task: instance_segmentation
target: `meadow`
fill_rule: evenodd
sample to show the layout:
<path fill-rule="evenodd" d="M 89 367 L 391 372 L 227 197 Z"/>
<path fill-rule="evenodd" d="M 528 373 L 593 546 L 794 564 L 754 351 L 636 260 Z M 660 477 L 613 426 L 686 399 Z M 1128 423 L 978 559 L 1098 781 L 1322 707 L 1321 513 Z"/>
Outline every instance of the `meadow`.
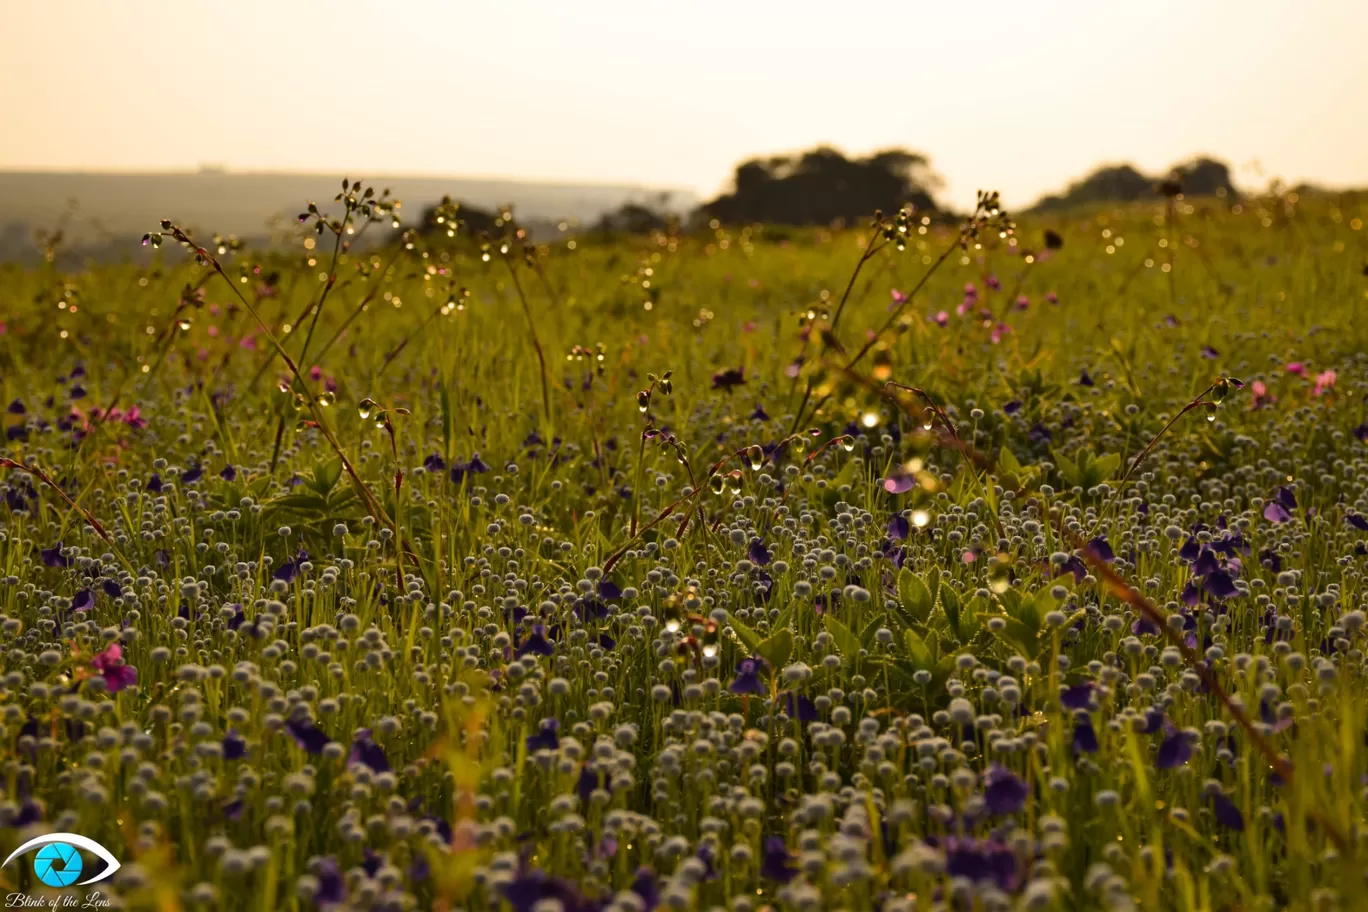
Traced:
<path fill-rule="evenodd" d="M 1191 199 L 1011 219 L 989 194 L 967 220 L 898 212 L 843 230 L 737 228 L 528 242 L 510 215 L 496 237 L 469 237 L 450 206 L 428 230 L 366 249 L 342 244 L 392 231 L 389 198 L 348 182 L 339 198 L 310 203 L 291 251 L 260 251 L 166 223 L 148 227 L 155 265 L 0 267 L 0 482 L 0 854 L 47 830 L 80 833 L 106 846 L 122 867 L 97 889 L 117 908 L 587 910 L 1363 910 L 1368 766 L 1364 572 L 1368 557 L 1368 207 L 1362 199 L 1277 193 L 1241 200 Z M 3 891 L 53 897 L 25 860 L 0 868 Z"/>

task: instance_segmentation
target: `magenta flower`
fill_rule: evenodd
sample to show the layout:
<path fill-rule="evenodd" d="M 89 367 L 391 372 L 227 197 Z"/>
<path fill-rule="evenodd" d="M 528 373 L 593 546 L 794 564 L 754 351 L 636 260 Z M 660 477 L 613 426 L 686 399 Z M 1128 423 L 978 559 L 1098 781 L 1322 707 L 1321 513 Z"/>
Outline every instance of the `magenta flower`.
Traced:
<path fill-rule="evenodd" d="M 111 643 L 105 650 L 91 657 L 91 667 L 105 678 L 108 692 L 116 693 L 128 687 L 136 685 L 137 679 L 136 668 L 122 663 L 122 651 L 119 643 Z"/>
<path fill-rule="evenodd" d="M 1324 371 L 1317 375 L 1315 379 L 1315 386 L 1313 391 L 1313 395 L 1320 396 L 1334 388 L 1337 378 L 1337 373 L 1334 369 Z"/>
<path fill-rule="evenodd" d="M 944 310 L 940 310 L 935 315 L 933 319 L 936 324 L 943 327 L 949 324 L 949 316 L 948 312 Z"/>
<path fill-rule="evenodd" d="M 1053 305 L 1058 305 L 1058 297 L 1054 290 L 1046 293 L 1045 297 L 1048 302 Z"/>
<path fill-rule="evenodd" d="M 1305 365 L 1301 362 L 1290 362 L 1285 365 L 1286 371 L 1297 376 L 1304 376 L 1306 372 Z"/>

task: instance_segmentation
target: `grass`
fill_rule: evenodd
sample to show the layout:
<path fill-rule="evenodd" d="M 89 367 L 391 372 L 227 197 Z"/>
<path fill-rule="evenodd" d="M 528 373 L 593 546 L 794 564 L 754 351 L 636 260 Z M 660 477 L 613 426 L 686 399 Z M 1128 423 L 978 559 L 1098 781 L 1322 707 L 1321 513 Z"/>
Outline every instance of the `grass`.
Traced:
<path fill-rule="evenodd" d="M 998 229 L 890 220 L 894 233 L 752 229 L 524 245 L 510 220 L 506 238 L 426 237 L 354 253 L 346 231 L 390 219 L 357 184 L 308 218 L 309 249 L 265 254 L 162 227 L 156 264 L 0 270 L 0 384 L 6 404 L 0 554 L 1 852 L 48 831 L 76 832 L 102 843 L 123 867 L 92 889 L 128 908 L 762 909 L 1358 909 L 1368 904 L 1359 848 L 1365 809 L 1364 567 L 1368 557 L 1368 287 L 1363 202 L 1290 196 L 1087 211 Z M 0 869 L 5 892 L 45 893 L 25 857 Z"/>

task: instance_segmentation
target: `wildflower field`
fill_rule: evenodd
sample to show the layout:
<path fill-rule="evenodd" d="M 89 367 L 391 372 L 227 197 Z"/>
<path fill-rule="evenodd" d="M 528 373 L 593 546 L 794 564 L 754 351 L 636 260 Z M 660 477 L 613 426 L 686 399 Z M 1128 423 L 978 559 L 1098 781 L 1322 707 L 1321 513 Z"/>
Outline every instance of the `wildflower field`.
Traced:
<path fill-rule="evenodd" d="M 0 267 L 0 720 L 0 856 L 47 831 L 79 833 L 104 845 L 121 867 L 97 888 L 112 907 L 170 909 L 771 910 L 1333 910 L 1368 908 L 1368 701 L 1364 649 L 1368 542 L 1368 203 L 1348 197 L 1189 199 L 1011 220 L 988 194 L 970 217 L 936 221 L 906 209 L 839 232 L 721 227 L 637 237 L 528 239 L 507 215 L 497 236 L 470 237 L 453 205 L 407 236 L 389 197 L 352 182 L 301 214 L 301 236 L 288 251 L 260 251 L 167 221 L 147 236 L 153 265 Z M 3 892 L 60 898 L 17 862 L 0 870 Z"/>

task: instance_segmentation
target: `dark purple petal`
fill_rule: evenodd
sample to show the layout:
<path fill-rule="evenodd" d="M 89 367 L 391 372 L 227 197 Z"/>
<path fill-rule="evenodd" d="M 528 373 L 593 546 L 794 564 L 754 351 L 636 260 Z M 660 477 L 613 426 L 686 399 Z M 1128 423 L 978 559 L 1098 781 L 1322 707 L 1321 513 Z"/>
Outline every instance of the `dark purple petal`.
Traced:
<path fill-rule="evenodd" d="M 332 740 L 312 722 L 292 720 L 286 724 L 287 731 L 298 746 L 311 754 L 321 754 L 324 748 Z"/>
<path fill-rule="evenodd" d="M 882 483 L 884 490 L 891 494 L 899 495 L 906 493 L 911 490 L 916 486 L 916 481 L 915 476 L 908 474 L 897 474 L 884 479 Z"/>
<path fill-rule="evenodd" d="M 1074 753 L 1097 753 L 1100 747 L 1096 734 L 1091 722 L 1086 716 L 1076 721 L 1072 741 Z"/>
<path fill-rule="evenodd" d="M 1112 563 L 1116 560 L 1115 555 L 1111 547 L 1104 537 L 1099 536 L 1094 538 L 1087 543 L 1086 547 L 1095 559 L 1108 563 Z"/>
<path fill-rule="evenodd" d="M 49 567 L 65 567 L 69 565 L 69 559 L 62 554 L 63 546 L 62 542 L 58 542 L 53 548 L 47 549 L 40 549 L 40 558 L 43 564 Z"/>
<path fill-rule="evenodd" d="M 235 481 L 237 477 L 237 471 L 235 467 L 231 465 L 227 465 L 221 470 L 219 474 L 222 479 L 229 482 Z"/>
<path fill-rule="evenodd" d="M 712 388 L 727 390 L 744 383 L 744 368 L 730 368 L 712 374 Z"/>
<path fill-rule="evenodd" d="M 782 883 L 789 883 L 797 873 L 792 856 L 788 850 L 784 838 L 779 836 L 771 836 L 766 839 L 761 864 L 761 876 L 767 879 Z"/>
<path fill-rule="evenodd" d="M 1156 766 L 1160 769 L 1174 769 L 1184 765 L 1191 759 L 1193 752 L 1192 746 L 1187 736 L 1182 733 L 1176 733 L 1164 740 L 1157 753 Z"/>
<path fill-rule="evenodd" d="M 1268 521 L 1275 524 L 1281 524 L 1289 521 L 1293 518 L 1287 508 L 1281 503 L 1275 500 L 1270 500 L 1265 505 L 1262 512 L 1263 517 Z"/>
<path fill-rule="evenodd" d="M 909 536 L 911 527 L 908 519 L 905 515 L 899 514 L 892 517 L 888 523 L 887 530 L 890 538 L 900 541 L 904 540 Z"/>
<path fill-rule="evenodd" d="M 1233 597 L 1239 594 L 1230 573 L 1224 570 L 1218 570 L 1208 575 L 1203 582 L 1203 589 L 1209 594 L 1218 599 L 1224 599 Z"/>
<path fill-rule="evenodd" d="M 758 676 L 759 662 L 753 659 L 745 659 L 738 663 L 735 676 L 729 687 L 729 691 L 734 694 L 764 694 L 766 690 Z"/>
<path fill-rule="evenodd" d="M 548 718 L 541 721 L 538 731 L 526 738 L 526 745 L 528 753 L 534 753 L 539 750 L 557 750 L 559 746 L 558 732 L 559 722 L 553 718 Z"/>
<path fill-rule="evenodd" d="M 1297 508 L 1298 504 L 1294 492 L 1289 488 L 1285 486 L 1279 488 L 1276 500 L 1289 511 Z"/>
<path fill-rule="evenodd" d="M 750 543 L 748 550 L 748 557 L 755 565 L 764 566 L 770 564 L 772 557 L 770 552 L 765 546 L 762 540 L 757 538 Z"/>
<path fill-rule="evenodd" d="M 1220 564 L 1214 551 L 1209 548 L 1203 548 L 1197 560 L 1192 563 L 1192 572 L 1198 576 L 1206 576 L 1220 569 Z"/>
<path fill-rule="evenodd" d="M 1244 819 L 1242 813 L 1229 797 L 1222 792 L 1216 792 L 1212 797 L 1213 808 L 1217 821 L 1227 828 L 1238 831 L 1244 831 Z"/>
<path fill-rule="evenodd" d="M 202 466 L 196 465 L 185 470 L 181 476 L 181 481 L 185 484 L 190 484 L 199 480 L 203 474 Z"/>
<path fill-rule="evenodd" d="M 376 773 L 388 772 L 391 768 L 384 751 L 373 739 L 371 730 L 364 729 L 357 733 L 347 760 L 347 765 L 363 764 Z"/>
<path fill-rule="evenodd" d="M 1349 514 L 1346 518 L 1347 523 L 1352 527 L 1361 531 L 1368 531 L 1368 519 L 1358 514 Z"/>
<path fill-rule="evenodd" d="M 1095 685 L 1091 682 L 1086 682 L 1064 688 L 1060 696 L 1061 705 L 1070 710 L 1087 710 L 1091 708 L 1093 691 Z"/>
<path fill-rule="evenodd" d="M 104 579 L 101 584 L 102 590 L 111 598 L 118 598 L 122 596 L 122 589 L 119 583 L 111 579 Z"/>
<path fill-rule="evenodd" d="M 1209 345 L 1203 347 L 1201 350 L 1201 357 L 1208 359 L 1214 359 L 1219 356 L 1219 352 Z"/>
<path fill-rule="evenodd" d="M 83 589 L 76 593 L 72 602 L 72 609 L 76 611 L 86 611 L 93 607 L 94 601 L 92 592 L 88 589 Z"/>
<path fill-rule="evenodd" d="M 1016 813 L 1021 810 L 1030 794 L 1029 788 L 1022 778 L 1010 770 L 999 768 L 989 774 L 989 783 L 984 793 L 985 802 L 991 814 L 1002 816 Z"/>
<path fill-rule="evenodd" d="M 229 729 L 222 741 L 222 755 L 225 760 L 233 760 L 240 759 L 246 755 L 246 741 L 238 736 L 234 729 Z"/>

